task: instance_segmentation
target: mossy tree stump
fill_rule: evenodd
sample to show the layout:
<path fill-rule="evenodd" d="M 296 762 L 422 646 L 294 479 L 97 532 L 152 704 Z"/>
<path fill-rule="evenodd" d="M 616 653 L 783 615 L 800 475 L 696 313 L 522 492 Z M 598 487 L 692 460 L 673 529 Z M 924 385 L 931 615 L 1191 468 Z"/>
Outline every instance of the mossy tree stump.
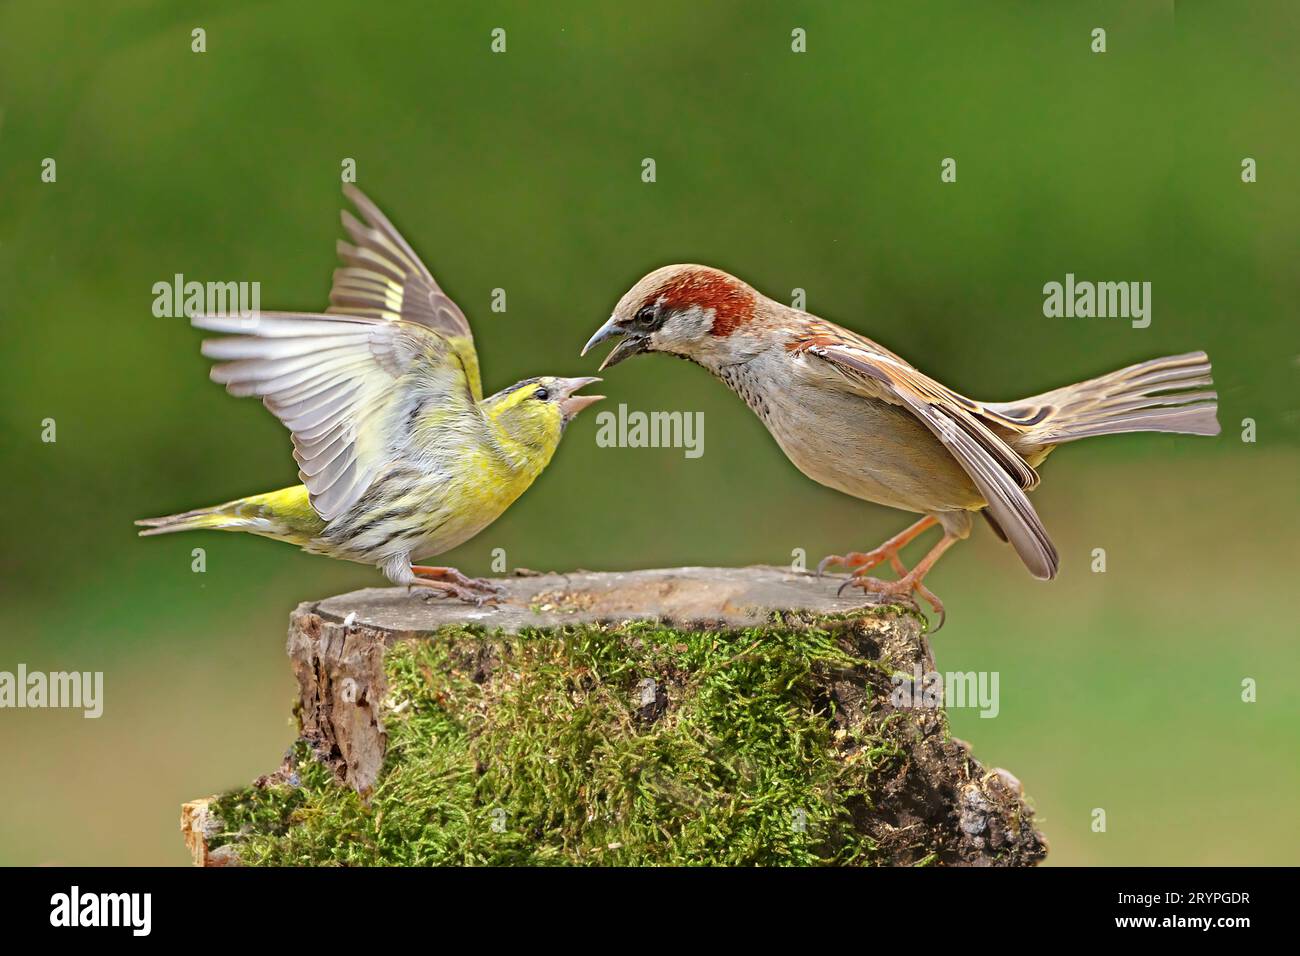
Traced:
<path fill-rule="evenodd" d="M 181 823 L 197 862 L 211 864 L 918 864 L 1021 865 L 1039 862 L 1047 850 L 1013 775 L 985 770 L 950 733 L 942 707 L 899 707 L 894 689 L 933 667 L 923 619 L 914 609 L 865 603 L 860 591 L 836 596 L 837 581 L 777 568 L 684 568 L 622 573 L 521 576 L 503 579 L 502 604 L 479 608 L 441 600 L 425 602 L 401 589 L 370 589 L 301 605 L 291 617 L 287 650 L 298 680 L 300 738 L 277 770 L 246 789 L 186 805 Z"/>

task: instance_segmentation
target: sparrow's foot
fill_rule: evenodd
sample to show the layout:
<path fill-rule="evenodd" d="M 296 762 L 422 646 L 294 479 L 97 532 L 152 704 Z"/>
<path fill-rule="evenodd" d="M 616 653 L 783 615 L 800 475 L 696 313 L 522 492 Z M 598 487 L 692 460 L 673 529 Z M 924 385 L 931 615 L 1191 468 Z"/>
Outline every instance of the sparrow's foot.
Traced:
<path fill-rule="evenodd" d="M 849 568 L 855 576 L 861 576 L 888 560 L 900 577 L 905 575 L 906 571 L 898 556 L 898 551 L 938 522 L 933 516 L 926 516 L 872 550 L 865 552 L 850 552 L 844 555 L 830 555 L 822 559 L 817 566 L 817 575 L 822 576 L 828 566 L 837 565 Z"/>
<path fill-rule="evenodd" d="M 946 611 L 941 601 L 922 583 L 921 576 L 914 570 L 893 581 L 887 581 L 856 574 L 842 584 L 837 593 L 842 593 L 845 588 L 850 586 L 861 587 L 864 592 L 916 604 L 914 594 L 924 598 L 939 617 L 939 622 L 930 633 L 937 633 L 946 621 Z"/>
<path fill-rule="evenodd" d="M 464 589 L 492 594 L 502 593 L 504 589 L 499 585 L 487 579 L 481 578 L 471 578 L 453 568 L 447 567 L 412 565 L 411 569 L 413 573 L 424 581 L 449 583 Z"/>
<path fill-rule="evenodd" d="M 823 576 L 827 567 L 835 565 L 851 569 L 853 576 L 863 576 L 882 563 L 888 560 L 900 575 L 907 573 L 897 555 L 897 550 L 887 543 L 867 552 L 849 552 L 843 555 L 828 555 L 819 562 L 816 571 L 818 577 Z"/>

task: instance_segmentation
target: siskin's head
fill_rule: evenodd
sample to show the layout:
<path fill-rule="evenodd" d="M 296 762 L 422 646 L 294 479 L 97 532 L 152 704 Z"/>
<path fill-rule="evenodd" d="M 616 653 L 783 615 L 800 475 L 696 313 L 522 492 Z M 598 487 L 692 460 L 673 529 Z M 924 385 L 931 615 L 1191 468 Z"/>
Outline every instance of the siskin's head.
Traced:
<path fill-rule="evenodd" d="M 513 440 L 536 449 L 553 450 L 558 443 L 565 427 L 580 411 L 604 397 L 597 395 L 576 395 L 578 389 L 602 380 L 594 377 L 564 378 L 546 376 L 520 381 L 483 400 L 484 412 Z"/>

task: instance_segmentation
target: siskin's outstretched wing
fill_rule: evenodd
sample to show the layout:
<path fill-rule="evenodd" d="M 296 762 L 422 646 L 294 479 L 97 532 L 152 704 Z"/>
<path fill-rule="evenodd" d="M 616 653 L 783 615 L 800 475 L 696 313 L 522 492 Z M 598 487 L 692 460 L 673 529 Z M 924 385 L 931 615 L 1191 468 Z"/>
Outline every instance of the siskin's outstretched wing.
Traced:
<path fill-rule="evenodd" d="M 917 417 L 938 439 L 968 475 L 986 501 L 990 515 L 1006 535 L 1031 573 L 1042 580 L 1054 577 L 1060 560 L 1050 539 L 1025 492 L 1039 484 L 1036 472 L 980 419 L 979 406 L 928 377 L 868 339 L 835 328 L 834 334 L 814 334 L 791 344 L 792 350 L 817 357 L 838 371 L 853 392 L 904 407 Z"/>
<path fill-rule="evenodd" d="M 352 241 L 338 241 L 338 253 L 343 265 L 334 272 L 328 312 L 348 315 L 410 322 L 430 328 L 446 338 L 466 370 L 470 386 L 476 401 L 482 398 L 479 366 L 470 326 L 462 310 L 445 293 L 411 247 L 386 217 L 357 187 L 344 185 L 345 195 L 355 204 L 364 222 L 345 210 L 341 214 L 344 228 Z"/>
<path fill-rule="evenodd" d="M 196 327 L 232 335 L 203 342 L 203 354 L 218 361 L 210 375 L 235 396 L 256 395 L 291 431 L 301 479 L 317 514 L 327 522 L 351 509 L 388 463 L 401 456 L 421 415 L 434 408 L 453 418 L 461 413 L 470 428 L 483 422 L 463 361 L 448 340 L 425 325 L 386 317 L 293 313 L 262 313 L 253 317 L 198 315 L 191 320 Z"/>

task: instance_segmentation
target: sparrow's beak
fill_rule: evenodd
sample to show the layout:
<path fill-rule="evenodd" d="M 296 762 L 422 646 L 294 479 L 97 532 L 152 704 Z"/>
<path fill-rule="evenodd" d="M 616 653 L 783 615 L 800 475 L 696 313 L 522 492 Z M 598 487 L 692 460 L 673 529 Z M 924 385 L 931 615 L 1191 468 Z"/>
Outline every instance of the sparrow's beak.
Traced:
<path fill-rule="evenodd" d="M 597 370 L 604 370 L 633 355 L 646 351 L 648 344 L 648 337 L 642 334 L 629 332 L 616 324 L 615 320 L 611 317 L 589 340 L 583 348 L 580 354 L 585 356 L 593 347 L 610 338 L 621 336 L 624 337 L 607 356 Z"/>
<path fill-rule="evenodd" d="M 558 379 L 558 392 L 561 397 L 558 404 L 563 416 L 566 421 L 570 420 L 584 409 L 605 397 L 601 395 L 578 395 L 572 394 L 584 387 L 602 380 L 596 377 L 579 377 L 581 378 Z"/>

